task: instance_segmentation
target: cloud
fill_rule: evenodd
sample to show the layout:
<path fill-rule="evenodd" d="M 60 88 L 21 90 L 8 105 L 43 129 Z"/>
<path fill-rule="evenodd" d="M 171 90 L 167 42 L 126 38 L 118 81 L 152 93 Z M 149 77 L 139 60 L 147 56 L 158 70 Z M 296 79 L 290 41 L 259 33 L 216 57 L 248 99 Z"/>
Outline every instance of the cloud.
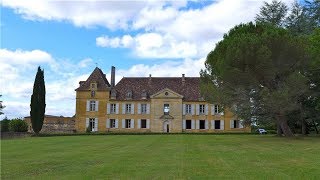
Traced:
<path fill-rule="evenodd" d="M 50 54 L 44 51 L 39 50 L 25 51 L 20 49 L 14 50 L 16 51 L 11 51 L 7 49 L 0 49 L 0 63 L 3 63 L 10 62 L 10 64 L 18 65 L 33 64 L 48 63 L 53 62 L 53 59 Z"/>

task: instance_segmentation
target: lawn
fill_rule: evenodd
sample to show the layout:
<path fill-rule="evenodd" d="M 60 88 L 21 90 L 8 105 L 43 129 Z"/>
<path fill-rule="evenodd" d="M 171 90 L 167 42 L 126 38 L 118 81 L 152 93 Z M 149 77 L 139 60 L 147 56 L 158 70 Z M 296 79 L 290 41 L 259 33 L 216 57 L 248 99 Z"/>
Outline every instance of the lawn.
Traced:
<path fill-rule="evenodd" d="M 31 137 L 27 138 L 1 141 L 1 179 L 320 179 L 320 137 L 314 137 L 291 139 L 260 135 L 100 135 L 98 136 L 70 136 L 48 137 Z"/>

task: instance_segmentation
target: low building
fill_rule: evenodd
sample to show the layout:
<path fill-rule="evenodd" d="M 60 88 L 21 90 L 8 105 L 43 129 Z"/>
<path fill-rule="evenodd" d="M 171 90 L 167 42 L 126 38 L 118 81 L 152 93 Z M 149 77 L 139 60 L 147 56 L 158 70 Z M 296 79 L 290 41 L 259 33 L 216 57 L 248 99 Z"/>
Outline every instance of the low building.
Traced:
<path fill-rule="evenodd" d="M 96 67 L 86 81 L 80 81 L 79 86 L 76 90 L 76 110 L 75 127 L 78 132 L 90 131 L 109 132 L 164 132 L 168 133 L 189 132 L 210 132 L 214 133 L 225 132 L 251 132 L 250 126 L 246 126 L 229 111 L 221 111 L 219 104 L 211 104 L 202 97 L 200 91 L 200 77 L 186 77 L 183 73 L 181 77 L 151 77 L 124 77 L 115 85 L 115 68 L 112 66 L 110 83 L 100 68 Z"/>
<path fill-rule="evenodd" d="M 76 132 L 75 123 L 75 118 L 73 117 L 54 116 L 52 115 L 45 115 L 43 124 L 42 128 L 40 132 L 43 133 L 71 133 Z M 24 118 L 28 125 L 28 132 L 33 132 L 32 127 L 31 120 L 30 116 Z"/>

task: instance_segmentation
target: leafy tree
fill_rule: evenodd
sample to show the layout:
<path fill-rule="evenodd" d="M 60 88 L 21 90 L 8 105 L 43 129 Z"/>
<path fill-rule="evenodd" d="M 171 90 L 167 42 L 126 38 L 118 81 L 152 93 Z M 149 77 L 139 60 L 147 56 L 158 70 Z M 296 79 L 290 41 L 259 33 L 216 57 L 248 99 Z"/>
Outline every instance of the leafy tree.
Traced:
<path fill-rule="evenodd" d="M 9 124 L 10 120 L 6 117 L 4 119 L 0 121 L 1 125 L 1 132 L 8 132 L 9 130 Z"/>
<path fill-rule="evenodd" d="M 3 114 L 2 109 L 6 107 L 2 105 L 2 101 L 0 101 L 0 115 L 2 115 Z M 3 96 L 1 95 L 0 95 L 1 98 Z"/>
<path fill-rule="evenodd" d="M 20 119 L 16 118 L 18 119 L 13 119 L 9 121 L 9 130 L 15 132 L 27 132 L 28 130 L 28 125 L 24 120 Z"/>
<path fill-rule="evenodd" d="M 300 72 L 308 63 L 307 45 L 306 40 L 302 37 L 293 36 L 285 29 L 266 24 L 257 24 L 249 23 L 239 25 L 230 30 L 228 34 L 224 35 L 224 39 L 216 44 L 215 49 L 208 54 L 205 64 L 207 69 L 201 71 L 201 76 L 202 82 L 201 86 L 202 92 L 210 102 L 217 101 L 229 108 L 241 118 L 245 119 L 250 122 L 255 121 L 266 121 L 275 120 L 283 132 L 285 136 L 294 136 L 288 125 L 287 113 L 296 110 L 300 108 L 299 97 L 308 91 L 307 78 Z"/>
<path fill-rule="evenodd" d="M 313 28 L 311 25 L 312 23 L 309 16 L 308 15 L 306 10 L 305 7 L 304 7 L 296 1 L 292 4 L 291 10 L 288 16 L 285 20 L 285 27 L 289 30 L 294 34 L 297 35 L 302 35 L 309 34 L 311 33 Z"/>
<path fill-rule="evenodd" d="M 259 14 L 256 15 L 255 20 L 258 23 L 267 23 L 280 27 L 284 25 L 284 21 L 286 17 L 288 11 L 288 7 L 282 2 L 280 1 L 274 0 L 270 3 L 264 2 L 264 4 L 260 9 L 260 10 Z"/>
<path fill-rule="evenodd" d="M 30 112 L 31 120 L 33 130 L 37 135 L 41 130 L 43 125 L 45 110 L 46 105 L 45 102 L 45 88 L 44 75 L 44 71 L 40 69 L 40 67 L 39 65 L 35 80 L 33 88 L 33 93 L 31 97 L 31 101 L 30 108 L 31 108 Z"/>

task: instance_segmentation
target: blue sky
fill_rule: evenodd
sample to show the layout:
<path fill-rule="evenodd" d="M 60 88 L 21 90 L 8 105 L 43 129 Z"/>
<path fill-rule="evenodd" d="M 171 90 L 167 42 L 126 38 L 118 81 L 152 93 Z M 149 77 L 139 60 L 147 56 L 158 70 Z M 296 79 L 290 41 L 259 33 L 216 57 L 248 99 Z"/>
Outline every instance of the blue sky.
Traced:
<path fill-rule="evenodd" d="M 199 76 L 199 71 L 204 68 L 205 57 L 228 30 L 237 24 L 252 21 L 262 3 L 262 0 L 247 0 L 187 1 L 182 0 L 170 1 L 116 1 L 100 0 L 94 1 L 76 0 L 44 0 L 40 1 L 34 0 L 1 0 L 1 25 L 0 73 L 1 71 L 0 88 L 1 99 L 6 107 L 1 119 L 5 116 L 11 118 L 28 116 L 33 83 L 37 68 L 40 65 L 45 71 L 46 93 L 47 103 L 46 114 L 72 116 L 75 112 L 75 93 L 74 89 L 78 87 L 78 82 L 86 79 L 96 66 L 102 69 L 110 80 L 110 66 L 116 66 L 116 82 L 124 76 L 166 76 Z M 289 4 L 292 0 L 284 1 Z"/>

